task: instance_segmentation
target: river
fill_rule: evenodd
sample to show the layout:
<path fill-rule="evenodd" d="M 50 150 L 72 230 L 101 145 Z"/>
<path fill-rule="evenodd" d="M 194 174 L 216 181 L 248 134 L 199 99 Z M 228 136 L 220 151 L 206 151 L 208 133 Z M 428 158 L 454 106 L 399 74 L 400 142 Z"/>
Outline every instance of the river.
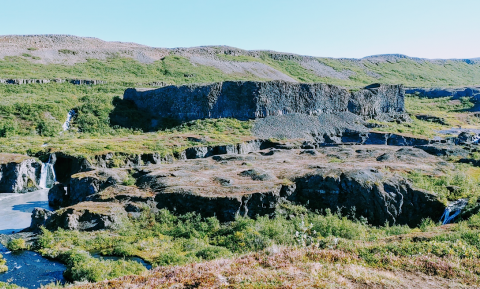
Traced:
<path fill-rule="evenodd" d="M 63 272 L 66 268 L 63 264 L 42 257 L 37 253 L 29 251 L 25 251 L 16 253 L 10 252 L 0 243 L 0 254 L 2 254 L 7 262 L 8 272 L 0 273 L 0 281 L 5 282 L 10 282 L 26 288 L 38 288 L 42 285 L 49 284 L 53 282 L 64 282 Z M 24 194 L 0 194 L 0 234 L 10 234 L 13 232 L 17 232 L 30 226 L 31 214 L 35 207 L 50 209 L 48 205 L 48 189 L 46 189 Z"/>

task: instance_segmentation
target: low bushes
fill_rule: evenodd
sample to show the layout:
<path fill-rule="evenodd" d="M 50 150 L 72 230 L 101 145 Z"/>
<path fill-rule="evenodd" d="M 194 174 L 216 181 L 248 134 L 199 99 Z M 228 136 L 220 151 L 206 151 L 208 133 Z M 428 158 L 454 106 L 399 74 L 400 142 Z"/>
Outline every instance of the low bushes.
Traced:
<path fill-rule="evenodd" d="M 0 273 L 6 272 L 8 271 L 8 267 L 6 265 L 6 261 L 0 253 Z M 1 286 L 1 282 L 0 284 Z"/>
<path fill-rule="evenodd" d="M 16 239 L 12 239 L 9 241 L 8 242 L 6 246 L 9 250 L 14 251 L 26 250 L 27 249 L 27 245 L 24 239 L 20 238 Z"/>

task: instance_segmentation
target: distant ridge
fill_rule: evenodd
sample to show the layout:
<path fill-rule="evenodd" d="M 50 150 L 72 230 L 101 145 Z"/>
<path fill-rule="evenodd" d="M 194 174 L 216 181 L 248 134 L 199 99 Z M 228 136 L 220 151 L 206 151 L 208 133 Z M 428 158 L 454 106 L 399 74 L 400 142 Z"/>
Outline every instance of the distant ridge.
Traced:
<path fill-rule="evenodd" d="M 129 42 L 111 42 L 91 37 L 81 37 L 70 35 L 8 35 L 0 36 L 0 60 L 10 57 L 17 57 L 35 64 L 54 64 L 71 65 L 87 62 L 89 58 L 103 61 L 114 58 L 130 58 L 144 64 L 162 61 L 168 57 L 179 57 L 189 62 L 190 68 L 183 62 L 185 72 L 180 75 L 191 79 L 175 83 L 191 83 L 196 73 L 192 72 L 191 66 L 208 68 L 211 73 L 224 75 L 214 81 L 250 79 L 254 80 L 278 80 L 292 82 L 321 82 L 350 87 L 362 87 L 370 83 L 378 82 L 394 84 L 403 84 L 410 87 L 467 86 L 480 84 L 480 58 L 462 59 L 428 59 L 396 54 L 373 55 L 358 59 L 352 58 L 336 58 L 307 56 L 269 50 L 245 50 L 228 46 L 212 46 L 165 48 L 157 48 Z M 8 69 L 9 75 L 0 75 L 0 78 L 15 78 L 28 79 L 30 75 L 15 75 Z M 95 79 L 121 79 L 122 75 L 102 75 L 95 75 Z M 87 79 L 91 76 L 69 74 L 64 77 Z M 29 78 L 54 78 L 57 76 L 41 75 L 36 74 Z M 149 79 L 144 82 L 161 83 L 165 79 Z"/>

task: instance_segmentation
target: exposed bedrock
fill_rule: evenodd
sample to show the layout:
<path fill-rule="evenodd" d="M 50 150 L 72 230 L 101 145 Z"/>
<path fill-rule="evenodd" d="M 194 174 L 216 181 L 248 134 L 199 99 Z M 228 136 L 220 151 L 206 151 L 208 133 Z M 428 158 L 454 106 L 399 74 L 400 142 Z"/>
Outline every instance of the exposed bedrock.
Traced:
<path fill-rule="evenodd" d="M 375 169 L 347 170 L 327 170 L 310 174 L 295 181 L 296 189 L 294 193 L 290 198 L 315 210 L 334 209 L 340 210 L 345 215 L 352 213 L 357 217 L 366 217 L 370 223 L 377 225 L 383 225 L 387 223 L 407 224 L 411 226 L 416 226 L 427 216 L 433 219 L 439 218 L 445 206 L 439 201 L 436 196 L 425 191 L 413 188 L 407 180 L 397 175 L 390 175 Z"/>
<path fill-rule="evenodd" d="M 30 230 L 38 231 L 42 226 L 50 230 L 55 230 L 59 228 L 70 230 L 78 230 L 89 231 L 114 228 L 120 224 L 121 224 L 122 220 L 127 217 L 127 213 L 121 204 L 101 202 L 83 202 L 83 203 L 65 208 L 54 212 L 50 212 L 44 209 L 39 208 L 35 208 L 32 214 L 32 220 Z"/>
<path fill-rule="evenodd" d="M 200 159 L 189 159 L 167 164 L 154 165 L 132 169 L 99 169 L 72 175 L 67 194 L 59 184 L 50 190 L 49 198 L 58 206 L 67 207 L 53 213 L 37 212 L 33 215 L 32 230 L 42 224 L 52 229 L 57 228 L 91 230 L 115 226 L 125 216 L 135 217 L 146 207 L 153 209 L 168 209 L 178 213 L 196 212 L 205 217 L 216 216 L 222 221 L 232 221 L 237 216 L 274 216 L 278 205 L 283 202 L 292 202 L 305 205 L 313 210 L 329 209 L 335 212 L 367 218 L 373 225 L 398 224 L 418 225 L 422 218 L 438 219 L 445 207 L 435 194 L 414 188 L 406 179 L 394 171 L 420 170 L 432 173 L 440 171 L 449 165 L 441 159 L 416 148 L 404 147 L 366 145 L 347 147 L 324 147 L 317 149 L 301 149 L 284 144 L 282 150 L 279 146 L 245 154 L 226 154 Z M 136 187 L 123 185 L 133 176 Z"/>
<path fill-rule="evenodd" d="M 355 92 L 351 92 L 344 88 L 332 85 L 318 83 L 314 84 L 302 84 L 278 81 L 264 82 L 238 81 L 228 81 L 219 83 L 196 85 L 170 86 L 153 90 L 146 90 L 126 89 L 123 99 L 133 101 L 139 109 L 150 113 L 155 118 L 171 118 L 183 121 L 208 118 L 224 118 L 229 117 L 243 120 L 290 114 L 318 115 L 351 112 L 365 118 L 377 118 L 403 116 L 405 112 L 404 103 L 404 90 L 402 85 L 392 85 L 374 84 Z"/>
<path fill-rule="evenodd" d="M 475 87 L 451 88 L 406 88 L 405 91 L 406 94 L 415 94 L 424 97 L 431 98 L 448 97 L 452 97 L 455 99 L 462 97 L 471 97 L 475 101 L 480 101 L 480 85 Z"/>
<path fill-rule="evenodd" d="M 14 84 L 18 85 L 29 84 L 33 84 L 37 83 L 38 84 L 57 83 L 61 83 L 68 82 L 72 84 L 79 85 L 93 85 L 104 84 L 108 83 L 106 81 L 98 80 L 75 79 L 74 79 L 0 79 L 0 84 Z"/>
<path fill-rule="evenodd" d="M 334 211 L 341 210 L 343 214 L 350 213 L 355 206 L 357 217 L 364 216 L 373 224 L 383 226 L 384 222 L 417 225 L 422 218 L 430 217 L 434 219 L 442 214 L 444 206 L 434 194 L 413 188 L 405 178 L 385 170 L 376 169 L 388 166 L 394 169 L 430 169 L 445 162 L 418 149 L 412 148 L 399 149 L 395 148 L 364 146 L 356 150 L 349 148 L 327 147 L 317 150 L 288 150 L 272 149 L 246 155 L 221 155 L 206 159 L 153 168 L 145 168 L 137 182 L 141 189 L 153 191 L 158 209 L 165 208 L 181 213 L 194 211 L 206 216 L 216 216 L 223 221 L 233 220 L 237 214 L 253 217 L 257 215 L 273 215 L 278 204 L 283 201 L 291 201 L 306 205 L 312 209 L 330 209 Z M 339 164 L 330 163 L 331 158 L 342 160 Z M 417 164 L 426 161 L 431 165 L 420 166 Z"/>
<path fill-rule="evenodd" d="M 2 153 L 0 156 L 0 193 L 20 193 L 37 190 L 41 172 L 41 162 L 28 156 L 13 154 L 6 154 Z"/>
<path fill-rule="evenodd" d="M 65 203 L 69 205 L 73 205 L 81 202 L 88 201 L 90 197 L 110 186 L 121 184 L 127 179 L 128 173 L 124 170 L 99 169 L 86 172 L 84 172 L 73 175 L 70 181 L 68 189 L 68 197 Z M 49 193 L 53 194 L 52 189 Z"/>

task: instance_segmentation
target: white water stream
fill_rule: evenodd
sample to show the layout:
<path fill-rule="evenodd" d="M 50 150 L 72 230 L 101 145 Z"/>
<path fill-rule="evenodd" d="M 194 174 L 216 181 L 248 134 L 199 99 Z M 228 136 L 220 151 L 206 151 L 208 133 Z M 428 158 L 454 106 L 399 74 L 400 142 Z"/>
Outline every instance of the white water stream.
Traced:
<path fill-rule="evenodd" d="M 54 168 L 52 164 L 51 163 L 51 157 L 49 157 L 49 159 L 47 163 L 42 164 L 40 181 L 39 182 L 39 187 L 43 189 L 51 188 L 55 182 L 56 178 Z"/>
<path fill-rule="evenodd" d="M 446 208 L 440 220 L 441 221 L 443 225 L 451 223 L 461 212 L 467 205 L 468 203 L 468 199 L 461 199 L 454 201 L 449 203 L 449 204 Z"/>
<path fill-rule="evenodd" d="M 74 111 L 73 109 L 68 112 L 66 120 L 62 126 L 64 132 L 70 129 L 71 123 L 72 118 L 76 115 L 75 109 Z"/>

